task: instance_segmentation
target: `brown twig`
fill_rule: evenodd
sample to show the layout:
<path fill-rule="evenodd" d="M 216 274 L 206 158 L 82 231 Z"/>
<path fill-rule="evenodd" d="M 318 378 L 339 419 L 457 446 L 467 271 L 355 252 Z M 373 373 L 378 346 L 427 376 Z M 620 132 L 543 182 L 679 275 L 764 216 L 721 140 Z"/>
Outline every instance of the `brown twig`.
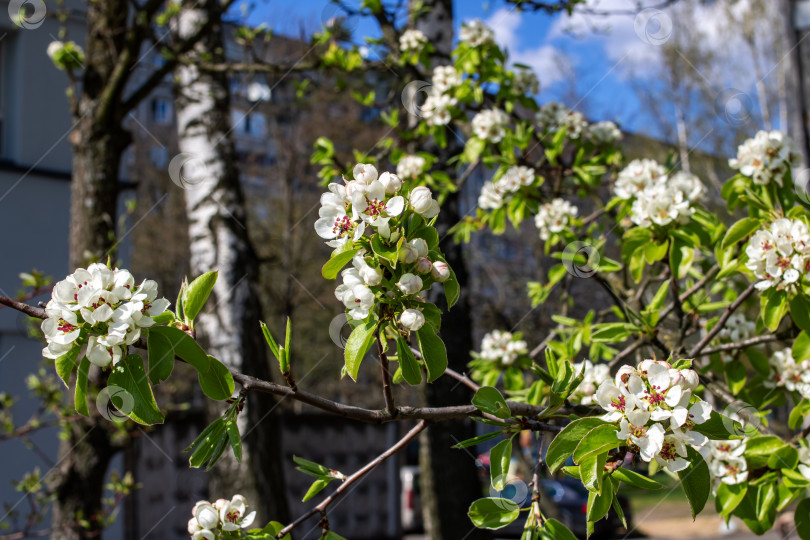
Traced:
<path fill-rule="evenodd" d="M 343 494 L 351 485 L 362 479 L 365 475 L 378 466 L 390 457 L 402 449 L 422 431 L 428 426 L 427 422 L 423 419 L 401 439 L 373 460 L 357 471 L 345 479 L 337 489 L 329 496 L 316 506 L 305 513 L 280 531 L 275 538 L 281 538 L 300 525 L 309 518 L 319 513 L 324 517 L 327 507 Z"/>
<path fill-rule="evenodd" d="M 43 319 L 47 318 L 47 315 L 44 309 L 36 307 L 30 305 L 4 296 L 0 296 L 0 304 L 10 307 L 26 314 L 34 318 Z"/>
<path fill-rule="evenodd" d="M 788 338 L 788 336 L 773 334 L 758 336 L 736 342 L 723 344 L 722 344 L 704 349 L 698 356 L 705 356 L 720 352 L 732 350 L 742 349 L 763 343 L 778 341 Z"/>
<path fill-rule="evenodd" d="M 393 415 L 396 415 L 396 407 L 394 401 L 391 384 L 389 369 L 389 362 L 386 354 L 384 351 L 382 342 L 378 330 L 376 338 L 381 368 L 382 386 L 386 412 Z"/>
<path fill-rule="evenodd" d="M 695 358 L 723 328 L 726 322 L 733 312 L 751 295 L 755 289 L 756 282 L 751 284 L 748 288 L 741 293 L 735 301 L 726 308 L 726 310 L 712 329 L 703 337 L 699 343 L 689 351 L 687 358 Z"/>

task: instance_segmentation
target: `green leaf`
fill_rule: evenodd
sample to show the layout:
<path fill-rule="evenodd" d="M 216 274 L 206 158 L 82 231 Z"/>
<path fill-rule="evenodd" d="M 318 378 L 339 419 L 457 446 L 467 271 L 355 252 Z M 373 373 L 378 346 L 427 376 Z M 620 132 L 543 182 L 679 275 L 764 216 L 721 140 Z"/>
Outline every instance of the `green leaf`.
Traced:
<path fill-rule="evenodd" d="M 512 452 L 512 438 L 510 437 L 496 444 L 490 451 L 490 461 L 491 485 L 495 490 L 500 491 L 504 489 L 506 482 L 510 465 Z"/>
<path fill-rule="evenodd" d="M 761 313 L 763 321 L 766 327 L 772 332 L 776 330 L 787 311 L 787 296 L 785 290 L 775 290 L 768 296 L 763 296 L 761 303 Z"/>
<path fill-rule="evenodd" d="M 472 399 L 472 403 L 475 407 L 483 412 L 487 413 L 502 419 L 507 419 L 511 417 L 511 411 L 506 401 L 501 394 L 496 388 L 489 386 L 483 386 L 477 391 Z"/>
<path fill-rule="evenodd" d="M 354 328 L 346 343 L 344 354 L 347 372 L 352 379 L 356 382 L 360 365 L 365 355 L 371 346 L 377 326 L 377 321 L 371 320 L 372 321 L 363 322 Z"/>
<path fill-rule="evenodd" d="M 736 243 L 749 235 L 758 229 L 761 226 L 759 220 L 752 218 L 743 218 L 730 227 L 721 244 L 721 249 L 724 249 Z"/>
<path fill-rule="evenodd" d="M 774 469 L 788 469 L 792 470 L 796 468 L 799 462 L 799 454 L 796 448 L 789 445 L 785 445 L 770 456 L 767 463 L 769 468 Z"/>
<path fill-rule="evenodd" d="M 289 358 L 291 349 L 291 335 L 292 331 L 291 324 L 291 320 L 289 316 L 287 318 L 286 324 L 285 341 L 284 348 L 280 362 L 280 369 L 283 374 L 289 372 L 290 366 L 290 362 Z"/>
<path fill-rule="evenodd" d="M 757 500 L 757 518 L 760 523 L 767 524 L 767 528 L 770 529 L 775 519 L 777 500 L 777 492 L 776 485 L 772 482 L 759 486 L 759 490 Z"/>
<path fill-rule="evenodd" d="M 451 447 L 457 449 L 462 449 L 477 445 L 502 435 L 502 432 L 498 431 L 494 431 L 486 434 L 467 439 L 456 444 Z"/>
<path fill-rule="evenodd" d="M 730 362 L 725 365 L 725 374 L 728 387 L 732 394 L 736 396 L 745 386 L 747 379 L 747 371 L 745 365 L 740 362 Z"/>
<path fill-rule="evenodd" d="M 77 364 L 78 355 L 82 347 L 81 343 L 75 342 L 74 343 L 73 347 L 66 353 L 55 360 L 55 369 L 58 375 L 65 385 L 66 389 L 69 385 L 70 377 Z"/>
<path fill-rule="evenodd" d="M 88 377 L 90 366 L 90 362 L 86 356 L 84 356 L 79 365 L 77 376 L 75 391 L 74 402 L 77 413 L 81 414 L 85 416 L 89 416 L 89 410 L 87 400 Z"/>
<path fill-rule="evenodd" d="M 225 425 L 230 444 L 233 450 L 237 462 L 241 463 L 242 455 L 242 445 L 241 438 L 236 420 L 233 419 L 226 421 Z"/>
<path fill-rule="evenodd" d="M 712 411 L 710 418 L 702 424 L 696 424 L 693 428 L 693 430 L 706 436 L 712 440 L 722 440 L 737 439 L 741 438 L 744 431 L 742 425 L 738 422 L 715 411 Z"/>
<path fill-rule="evenodd" d="M 623 509 L 619 500 L 616 496 L 612 500 L 612 507 L 617 516 L 619 517 L 625 529 L 628 529 L 627 522 Z M 611 478 L 611 483 L 614 494 L 618 491 L 619 485 L 619 481 Z"/>
<path fill-rule="evenodd" d="M 752 437 L 746 441 L 746 448 L 743 455 L 748 463 L 749 470 L 751 470 L 766 465 L 769 458 L 784 447 L 786 443 L 776 436 L 769 435 L 765 436 L 758 436 Z"/>
<path fill-rule="evenodd" d="M 443 288 L 448 308 L 452 308 L 457 302 L 460 296 L 460 287 L 456 276 L 452 268 L 448 266 L 450 270 L 450 276 L 443 284 Z"/>
<path fill-rule="evenodd" d="M 604 469 L 607 459 L 607 452 L 599 455 L 592 454 L 589 458 L 582 461 L 580 465 L 580 474 L 584 487 L 590 491 L 597 492 L 601 492 L 605 483 L 603 483 Z M 606 484 L 610 484 L 608 481 Z"/>
<path fill-rule="evenodd" d="M 791 318 L 799 328 L 806 332 L 810 332 L 810 304 L 805 296 L 801 294 L 797 294 L 789 300 Z"/>
<path fill-rule="evenodd" d="M 802 540 L 810 540 L 810 498 L 806 498 L 799 503 L 796 508 L 794 513 L 794 517 L 797 533 Z"/>
<path fill-rule="evenodd" d="M 326 279 L 335 279 L 344 266 L 351 261 L 360 248 L 356 248 L 339 253 L 325 263 L 322 269 L 322 276 Z"/>
<path fill-rule="evenodd" d="M 113 368 L 109 376 L 108 386 L 116 386 L 126 391 L 132 398 L 132 411 L 122 410 L 129 418 L 138 423 L 147 425 L 163 423 L 164 418 L 157 406 L 143 366 L 143 362 L 140 356 L 134 353 L 123 358 Z"/>
<path fill-rule="evenodd" d="M 796 362 L 800 362 L 805 360 L 810 359 L 810 335 L 802 330 L 796 338 L 792 347 L 792 354 Z"/>
<path fill-rule="evenodd" d="M 200 441 L 195 447 L 189 459 L 189 465 L 194 468 L 198 468 L 210 460 L 221 445 L 227 438 L 224 419 L 220 418 L 209 426 L 211 429 Z M 213 462 L 208 464 L 213 465 Z"/>
<path fill-rule="evenodd" d="M 555 473 L 573 453 L 579 443 L 586 434 L 593 429 L 598 426 L 607 424 L 604 420 L 594 417 L 589 417 L 576 420 L 567 425 L 554 439 L 549 446 L 547 453 L 546 462 L 551 473 Z"/>
<path fill-rule="evenodd" d="M 678 472 L 678 475 L 681 481 L 681 486 L 688 500 L 692 513 L 693 521 L 697 514 L 701 512 L 707 501 L 711 490 L 709 469 L 702 456 L 690 446 L 687 446 L 687 458 L 690 463 L 688 467 Z"/>
<path fill-rule="evenodd" d="M 266 341 L 274 356 L 279 360 L 279 348 L 269 329 L 265 323 L 260 321 L 260 326 Z"/>
<path fill-rule="evenodd" d="M 622 468 L 617 468 L 612 474 L 613 477 L 633 486 L 644 489 L 649 489 L 654 490 L 663 488 L 664 486 L 658 482 L 648 477 L 631 470 Z"/>
<path fill-rule="evenodd" d="M 436 333 L 440 332 L 442 311 L 434 304 L 429 302 L 425 302 L 420 306 L 423 314 L 425 317 L 426 323 L 430 325 Z"/>
<path fill-rule="evenodd" d="M 297 456 L 293 456 L 293 460 L 299 466 L 295 468 L 300 471 L 315 477 L 327 476 L 331 473 L 329 468 L 315 462 Z"/>
<path fill-rule="evenodd" d="M 339 535 L 330 529 L 329 531 L 327 531 L 325 535 L 321 537 L 321 540 L 346 540 L 345 538 Z"/>
<path fill-rule="evenodd" d="M 520 507 L 511 500 L 502 498 L 482 498 L 473 502 L 469 508 L 468 515 L 475 526 L 479 528 L 483 528 L 493 530 L 502 528 L 514 521 L 519 515 Z"/>
<path fill-rule="evenodd" d="M 805 417 L 810 410 L 810 399 L 805 398 L 796 405 L 791 412 L 789 417 L 788 424 L 789 428 L 795 430 L 801 426 Z"/>
<path fill-rule="evenodd" d="M 210 295 L 217 280 L 218 275 L 218 271 L 209 271 L 194 279 L 184 290 L 182 296 L 183 310 L 185 315 L 189 320 L 193 321 L 201 310 Z"/>
<path fill-rule="evenodd" d="M 447 368 L 448 363 L 446 349 L 444 343 L 436 334 L 431 326 L 426 324 L 424 325 L 416 332 L 423 361 L 426 367 L 428 376 L 428 382 L 432 382 L 444 373 Z"/>
<path fill-rule="evenodd" d="M 554 519 L 547 519 L 543 525 L 543 529 L 549 539 L 558 540 L 578 540 L 576 536 L 564 525 L 560 522 Z"/>
<path fill-rule="evenodd" d="M 614 424 L 604 424 L 596 427 L 587 433 L 579 443 L 573 453 L 573 458 L 575 463 L 579 464 L 584 460 L 594 455 L 603 453 L 620 446 L 625 443 L 617 437 L 618 427 Z"/>
<path fill-rule="evenodd" d="M 592 326 L 591 341 L 596 342 L 617 342 L 625 339 L 638 329 L 635 325 L 617 322 L 615 323 L 607 323 L 597 324 Z"/>
<path fill-rule="evenodd" d="M 316 495 L 321 491 L 331 482 L 332 478 L 323 477 L 315 480 L 309 488 L 302 500 L 302 502 L 306 502 Z"/>
<path fill-rule="evenodd" d="M 197 370 L 199 383 L 208 397 L 215 400 L 223 400 L 228 398 L 232 395 L 234 388 L 234 382 L 231 374 L 221 362 L 207 355 L 195 340 L 190 336 L 177 328 L 171 327 L 151 327 L 149 331 L 150 337 L 154 334 L 162 335 L 170 343 L 173 352 L 162 351 L 161 354 L 170 354 L 178 357 L 191 365 Z"/>
<path fill-rule="evenodd" d="M 745 496 L 748 488 L 747 484 L 739 484 L 731 485 L 724 483 L 719 484 L 715 498 L 715 504 L 718 513 L 723 516 L 729 516 L 738 506 Z"/>
<path fill-rule="evenodd" d="M 372 237 L 371 244 L 372 249 L 375 254 L 388 262 L 395 268 L 398 260 L 398 248 L 396 243 L 392 246 L 387 246 L 383 241 L 380 235 L 377 234 Z"/>
<path fill-rule="evenodd" d="M 421 383 L 422 377 L 420 366 L 413 353 L 408 345 L 401 336 L 397 336 L 397 354 L 401 371 L 404 379 L 411 385 L 417 385 Z"/>
<path fill-rule="evenodd" d="M 161 333 L 156 327 L 148 330 L 147 342 L 149 371 L 148 374 L 151 384 L 158 384 L 167 379 L 171 374 L 173 370 L 175 355 L 174 348 L 166 335 Z"/>
<path fill-rule="evenodd" d="M 611 506 L 613 498 L 613 485 L 611 481 L 605 481 L 601 494 L 595 491 L 590 491 L 588 496 L 586 520 L 591 522 L 595 522 L 603 518 L 607 513 Z"/>

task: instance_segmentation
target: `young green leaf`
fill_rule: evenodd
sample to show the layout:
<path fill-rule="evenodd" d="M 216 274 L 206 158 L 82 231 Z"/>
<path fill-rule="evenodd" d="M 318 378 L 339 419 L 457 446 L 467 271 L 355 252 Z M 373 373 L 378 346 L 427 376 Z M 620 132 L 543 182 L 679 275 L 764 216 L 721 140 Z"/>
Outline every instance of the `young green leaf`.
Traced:
<path fill-rule="evenodd" d="M 436 334 L 431 326 L 426 324 L 424 325 L 416 332 L 423 361 L 427 370 L 428 378 L 428 382 L 432 382 L 444 373 L 447 368 L 447 355 L 444 343 Z"/>
<path fill-rule="evenodd" d="M 279 347 L 272 335 L 269 329 L 265 323 L 260 321 L 260 326 L 266 341 L 271 351 L 276 359 L 280 361 L 279 354 Z"/>
<path fill-rule="evenodd" d="M 749 235 L 758 229 L 761 226 L 759 220 L 752 218 L 743 218 L 730 227 L 721 244 L 721 249 L 724 249 L 736 243 Z"/>
<path fill-rule="evenodd" d="M 663 485 L 648 477 L 631 470 L 622 468 L 617 468 L 612 474 L 612 476 L 626 483 L 642 489 L 660 489 L 664 487 Z"/>
<path fill-rule="evenodd" d="M 315 480 L 309 488 L 302 500 L 302 502 L 306 502 L 316 495 L 326 487 L 334 478 L 322 477 Z"/>
<path fill-rule="evenodd" d="M 496 444 L 490 451 L 490 461 L 491 485 L 495 490 L 500 491 L 504 489 L 508 475 L 512 452 L 512 438 L 510 437 Z"/>
<path fill-rule="evenodd" d="M 595 522 L 603 518 L 607 513 L 611 506 L 613 498 L 613 485 L 611 481 L 605 481 L 601 494 L 595 491 L 590 491 L 588 495 L 586 520 L 591 522 Z"/>
<path fill-rule="evenodd" d="M 183 310 L 185 315 L 188 320 L 193 321 L 199 313 L 210 295 L 216 282 L 218 275 L 218 271 L 210 271 L 201 275 L 192 281 L 183 291 L 182 296 Z"/>
<path fill-rule="evenodd" d="M 607 451 L 606 453 L 595 455 L 593 454 L 580 464 L 580 474 L 584 487 L 590 491 L 601 493 L 607 483 L 603 482 L 604 469 L 607 459 Z"/>
<path fill-rule="evenodd" d="M 134 421 L 138 423 L 147 425 L 163 423 L 164 418 L 157 406 L 143 366 L 143 362 L 140 356 L 136 354 L 132 354 L 123 358 L 113 367 L 108 379 L 108 385 L 120 387 L 132 397 L 132 411 L 121 411 Z"/>
<path fill-rule="evenodd" d="M 543 528 L 544 538 L 551 540 L 578 540 L 576 536 L 562 523 L 554 519 L 547 519 L 543 524 Z"/>
<path fill-rule="evenodd" d="M 420 366 L 413 353 L 408 345 L 401 336 L 397 336 L 397 355 L 399 359 L 399 363 L 403 377 L 410 385 L 417 385 L 421 383 L 422 377 Z"/>
<path fill-rule="evenodd" d="M 171 374 L 173 370 L 175 355 L 174 348 L 166 335 L 154 329 L 149 329 L 147 338 L 148 358 L 149 369 L 148 374 L 150 382 L 154 385 L 166 380 Z"/>
<path fill-rule="evenodd" d="M 55 368 L 58 375 L 65 385 L 66 389 L 69 386 L 70 377 L 74 369 L 76 369 L 78 356 L 82 346 L 77 340 L 69 351 L 55 360 Z"/>
<path fill-rule="evenodd" d="M 345 363 L 347 372 L 352 379 L 356 381 L 361 363 L 365 355 L 368 351 L 374 339 L 374 334 L 377 327 L 377 321 L 373 321 L 363 322 L 354 328 L 346 343 L 346 347 L 344 351 Z"/>
<path fill-rule="evenodd" d="M 326 279 L 335 279 L 344 266 L 349 263 L 359 250 L 361 248 L 357 248 L 337 254 L 327 261 L 322 268 L 322 276 Z"/>
<path fill-rule="evenodd" d="M 499 431 L 494 431 L 486 434 L 467 439 L 456 444 L 451 447 L 457 449 L 462 449 L 467 448 L 471 446 L 475 446 L 479 444 L 495 438 L 503 434 Z"/>
<path fill-rule="evenodd" d="M 715 504 L 717 512 L 724 517 L 730 515 L 738 506 L 745 496 L 748 488 L 747 484 L 738 484 L 730 485 L 722 482 L 718 487 L 715 498 Z"/>
<path fill-rule="evenodd" d="M 74 402 L 77 413 L 81 414 L 85 416 L 89 416 L 89 410 L 87 400 L 88 377 L 90 366 L 90 362 L 86 356 L 84 356 L 79 365 L 77 376 L 75 391 Z"/>
<path fill-rule="evenodd" d="M 514 521 L 518 516 L 521 508 L 511 500 L 502 498 L 482 498 L 473 502 L 469 508 L 468 515 L 475 526 L 479 528 L 494 530 L 502 528 Z"/>
<path fill-rule="evenodd" d="M 579 443 L 588 432 L 598 426 L 607 424 L 604 420 L 594 417 L 577 419 L 569 424 L 557 435 L 549 446 L 547 453 L 546 460 L 549 470 L 553 473 L 557 471 L 573 453 Z"/>
<path fill-rule="evenodd" d="M 710 476 L 708 467 L 700 453 L 695 450 L 690 446 L 687 446 L 687 451 L 689 466 L 678 473 L 683 491 L 686 495 L 692 511 L 692 515 L 693 519 L 702 511 L 708 499 L 711 489 Z"/>
<path fill-rule="evenodd" d="M 806 498 L 799 503 L 796 508 L 794 514 L 794 519 L 797 533 L 802 540 L 810 540 L 810 498 Z"/>
<path fill-rule="evenodd" d="M 511 418 L 511 412 L 507 403 L 501 394 L 495 387 L 485 386 L 478 390 L 472 399 L 472 404 L 481 411 L 503 419 Z"/>
<path fill-rule="evenodd" d="M 614 424 L 604 424 L 596 427 L 587 433 L 578 444 L 573 453 L 573 458 L 575 463 L 579 464 L 584 460 L 594 455 L 603 453 L 620 446 L 626 442 L 618 438 L 617 434 L 618 430 L 618 426 Z"/>
<path fill-rule="evenodd" d="M 231 447 L 237 462 L 241 463 L 242 453 L 242 442 L 237 423 L 235 419 L 226 421 L 226 429 Z"/>

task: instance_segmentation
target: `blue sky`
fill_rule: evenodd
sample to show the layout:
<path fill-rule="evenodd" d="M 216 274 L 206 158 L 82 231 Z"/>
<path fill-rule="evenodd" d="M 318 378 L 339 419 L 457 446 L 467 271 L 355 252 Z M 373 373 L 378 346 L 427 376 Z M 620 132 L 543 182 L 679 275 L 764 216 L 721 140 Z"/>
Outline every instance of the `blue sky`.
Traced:
<path fill-rule="evenodd" d="M 497 42 L 508 49 L 512 60 L 533 66 L 541 81 L 540 102 L 559 101 L 584 113 L 592 121 L 613 120 L 627 130 L 661 136 L 661 122 L 674 123 L 674 110 L 664 102 L 662 112 L 651 114 L 638 98 L 638 92 L 653 88 L 656 81 L 654 73 L 660 59 L 659 38 L 688 39 L 673 30 L 673 20 L 680 23 L 686 16 L 693 19 L 685 24 L 700 27 L 701 39 L 734 57 L 733 61 L 721 56 L 717 65 L 746 63 L 734 51 L 740 49 L 723 31 L 719 4 L 693 7 L 687 15 L 683 11 L 651 12 L 646 16 L 622 15 L 599 16 L 578 14 L 574 16 L 517 12 L 513 6 L 501 0 L 456 0 L 454 4 L 456 27 L 466 20 L 480 18 L 495 30 Z M 329 0 L 298 0 L 294 2 L 267 0 L 256 4 L 248 22 L 254 24 L 265 22 L 279 33 L 293 36 L 310 35 L 337 12 Z M 712 86 L 738 88 L 753 97 L 753 80 L 741 80 L 739 73 L 746 73 L 746 69 L 732 72 L 731 68 L 721 67 L 721 75 L 699 73 L 699 77 L 706 80 L 721 76 L 725 79 L 722 83 L 711 79 Z M 638 0 L 588 0 L 589 5 L 604 10 L 634 10 Z M 378 35 L 375 22 L 361 18 L 351 22 L 356 38 Z M 701 140 L 701 133 L 689 134 L 696 144 Z M 737 5 L 744 9 L 751 0 L 740 0 Z M 657 5 L 659 0 L 643 0 L 642 4 Z"/>

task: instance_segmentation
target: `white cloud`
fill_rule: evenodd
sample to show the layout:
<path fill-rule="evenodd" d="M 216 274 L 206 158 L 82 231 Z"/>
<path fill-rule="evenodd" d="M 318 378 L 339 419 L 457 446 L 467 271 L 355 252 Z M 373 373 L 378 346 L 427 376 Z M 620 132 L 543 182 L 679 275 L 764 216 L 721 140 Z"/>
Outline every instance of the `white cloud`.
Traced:
<path fill-rule="evenodd" d="M 540 78 L 541 88 L 546 88 L 563 79 L 563 74 L 560 64 L 568 62 L 563 53 L 551 44 L 545 44 L 531 48 L 521 48 L 521 42 L 518 32 L 523 21 L 524 17 L 513 9 L 501 8 L 483 22 L 494 30 L 496 43 L 509 51 L 509 57 L 512 63 L 524 64 L 530 66 Z"/>

